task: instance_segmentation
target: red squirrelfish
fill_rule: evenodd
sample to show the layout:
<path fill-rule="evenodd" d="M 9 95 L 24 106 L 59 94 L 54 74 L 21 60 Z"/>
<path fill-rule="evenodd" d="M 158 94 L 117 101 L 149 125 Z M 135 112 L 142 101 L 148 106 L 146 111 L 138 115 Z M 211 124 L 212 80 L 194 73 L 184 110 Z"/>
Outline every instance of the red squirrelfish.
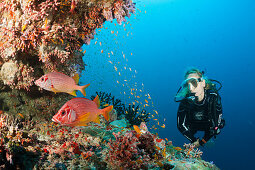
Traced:
<path fill-rule="evenodd" d="M 63 92 L 68 93 L 72 95 L 76 96 L 76 90 L 79 90 L 85 97 L 86 95 L 85 88 L 86 88 L 91 84 L 89 84 L 82 86 L 77 85 L 79 80 L 79 77 L 77 73 L 73 78 L 72 76 L 72 78 L 62 73 L 58 72 L 51 72 L 41 77 L 37 80 L 35 82 L 36 85 L 46 90 L 55 92 L 55 93 L 59 92 Z"/>
<path fill-rule="evenodd" d="M 101 113 L 108 122 L 109 118 L 109 112 L 113 109 L 112 105 L 107 107 L 103 109 L 99 109 L 100 105 L 100 102 L 98 96 L 92 101 L 91 100 L 84 98 L 74 98 L 65 103 L 62 107 L 57 113 L 57 114 L 53 116 L 52 121 L 59 123 L 62 125 L 70 126 L 74 127 L 75 126 L 85 126 L 90 122 L 100 123 L 99 116 Z"/>

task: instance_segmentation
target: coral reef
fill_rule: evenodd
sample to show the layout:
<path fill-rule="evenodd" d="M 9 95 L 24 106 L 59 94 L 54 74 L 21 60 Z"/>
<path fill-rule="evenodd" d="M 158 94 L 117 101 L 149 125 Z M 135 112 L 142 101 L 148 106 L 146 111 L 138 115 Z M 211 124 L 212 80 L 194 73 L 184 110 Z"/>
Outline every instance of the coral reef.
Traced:
<path fill-rule="evenodd" d="M 84 69 L 84 64 L 82 60 L 82 54 L 79 48 L 84 44 L 89 44 L 90 40 L 93 38 L 97 28 L 101 28 L 103 24 L 106 20 L 112 20 L 116 18 L 119 24 L 125 20 L 125 16 L 130 16 L 135 10 L 134 4 L 129 0 L 114 0 L 106 1 L 102 0 L 98 1 L 90 0 L 26 0 L 22 1 L 14 0 L 11 1 L 3 0 L 0 4 L 1 15 L 0 16 L 1 21 L 0 26 L 0 51 L 1 63 L 14 62 L 20 66 L 14 71 L 14 77 L 3 82 L 13 88 L 27 88 L 32 85 L 34 78 L 38 78 L 39 73 L 55 70 L 67 73 L 71 75 Z M 38 70 L 39 72 L 23 73 L 22 67 L 30 68 L 30 70 Z M 16 86 L 19 81 L 25 81 L 21 84 L 27 84 L 22 86 Z M 75 71 L 69 68 L 76 66 Z"/>
<path fill-rule="evenodd" d="M 99 125 L 92 122 L 89 126 L 77 128 L 63 127 L 53 123 L 48 124 L 40 121 L 36 122 L 29 120 L 25 117 L 14 118 L 2 112 L 0 116 L 0 165 L 1 169 L 117 169 L 121 168 L 126 169 L 197 169 L 205 170 L 208 169 L 218 170 L 215 164 L 201 160 L 201 151 L 186 143 L 183 148 L 173 146 L 171 141 L 167 142 L 148 131 L 140 135 L 129 128 L 110 127 L 103 124 Z M 159 148 L 157 143 L 163 142 L 167 144 Z"/>
<path fill-rule="evenodd" d="M 45 100 L 47 103 L 47 96 L 51 98 L 52 94 L 46 92 L 42 93 L 38 91 L 38 87 L 34 87 L 34 80 L 49 72 L 55 71 L 62 72 L 71 77 L 76 73 L 79 73 L 86 68 L 82 58 L 84 54 L 81 49 L 81 45 L 88 44 L 93 39 L 97 29 L 102 28 L 104 22 L 116 19 L 119 24 L 126 20 L 125 17 L 130 17 L 131 13 L 135 13 L 135 4 L 130 0 L 39 0 L 2 0 L 0 3 L 0 95 L 4 100 L 2 105 L 8 106 L 7 112 L 11 107 L 7 98 L 11 95 L 21 96 L 25 102 L 29 102 L 34 99 Z M 19 112 L 24 112 L 21 114 L 30 114 L 29 110 L 24 108 L 20 111 L 10 112 L 10 114 L 14 115 Z M 56 100 L 65 100 L 66 95 L 58 95 Z M 60 107 L 61 103 L 60 104 L 56 107 Z M 33 105 L 28 106 L 33 108 Z"/>

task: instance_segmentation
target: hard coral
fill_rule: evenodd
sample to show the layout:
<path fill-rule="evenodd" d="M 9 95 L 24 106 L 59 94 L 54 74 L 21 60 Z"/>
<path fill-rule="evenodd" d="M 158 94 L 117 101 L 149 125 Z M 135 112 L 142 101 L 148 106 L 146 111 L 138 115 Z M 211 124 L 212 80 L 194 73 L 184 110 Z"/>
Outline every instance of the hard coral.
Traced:
<path fill-rule="evenodd" d="M 195 145 L 191 143 L 187 144 L 186 143 L 182 146 L 186 149 L 184 149 L 185 155 L 185 157 L 190 158 L 201 158 L 201 157 L 203 153 L 202 151 L 197 148 L 195 148 Z"/>
<path fill-rule="evenodd" d="M 129 132 L 123 135 L 120 135 L 120 133 L 117 134 L 113 133 L 114 136 L 116 140 L 114 141 L 110 140 L 109 144 L 109 151 L 107 155 L 106 160 L 110 165 L 112 169 L 118 169 L 121 167 L 130 169 L 139 167 L 139 165 L 136 161 L 138 157 L 137 143 L 138 144 L 139 144 L 138 139 L 134 136 L 133 136 L 132 132 Z"/>

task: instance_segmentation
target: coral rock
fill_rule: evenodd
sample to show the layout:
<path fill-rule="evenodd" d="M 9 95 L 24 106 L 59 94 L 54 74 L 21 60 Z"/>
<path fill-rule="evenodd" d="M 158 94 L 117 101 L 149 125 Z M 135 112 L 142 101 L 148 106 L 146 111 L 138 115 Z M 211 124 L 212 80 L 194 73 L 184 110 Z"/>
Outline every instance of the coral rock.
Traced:
<path fill-rule="evenodd" d="M 17 70 L 18 72 L 18 67 L 16 63 L 12 61 L 10 61 L 5 63 L 4 63 L 1 68 L 0 75 L 1 78 L 5 85 L 6 84 L 12 84 L 14 81 L 16 76 Z"/>

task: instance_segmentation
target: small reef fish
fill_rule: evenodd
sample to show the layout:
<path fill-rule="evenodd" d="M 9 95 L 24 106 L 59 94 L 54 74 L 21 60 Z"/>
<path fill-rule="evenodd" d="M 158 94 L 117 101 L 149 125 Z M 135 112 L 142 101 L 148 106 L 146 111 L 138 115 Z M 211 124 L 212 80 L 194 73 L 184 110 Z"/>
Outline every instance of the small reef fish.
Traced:
<path fill-rule="evenodd" d="M 141 130 L 140 129 L 137 125 L 133 125 L 134 130 L 139 134 L 141 134 Z"/>
<path fill-rule="evenodd" d="M 88 99 L 84 98 L 74 98 L 65 103 L 57 113 L 57 114 L 53 116 L 52 121 L 60 124 L 63 125 L 74 127 L 75 126 L 85 126 L 90 122 L 100 123 L 99 116 L 101 113 L 108 122 L 109 118 L 109 112 L 113 109 L 112 105 L 107 107 L 103 109 L 99 109 L 100 105 L 100 101 L 97 95 L 96 98 L 92 101 Z"/>
<path fill-rule="evenodd" d="M 89 84 L 82 86 L 77 85 L 79 80 L 79 77 L 77 73 L 73 78 L 72 76 L 72 78 L 62 73 L 58 72 L 52 72 L 45 75 L 44 75 L 37 80 L 35 82 L 36 85 L 46 90 L 51 91 L 56 93 L 59 92 L 63 92 L 68 93 L 74 96 L 76 96 L 76 90 L 79 90 L 85 97 L 86 95 L 85 88 L 86 88 L 91 84 Z"/>
<path fill-rule="evenodd" d="M 146 122 L 141 122 L 140 127 L 136 126 L 138 125 L 133 125 L 134 130 L 136 131 L 138 135 L 136 136 L 139 138 L 141 134 L 145 134 L 147 131 L 148 133 L 148 129 L 145 123 Z"/>

